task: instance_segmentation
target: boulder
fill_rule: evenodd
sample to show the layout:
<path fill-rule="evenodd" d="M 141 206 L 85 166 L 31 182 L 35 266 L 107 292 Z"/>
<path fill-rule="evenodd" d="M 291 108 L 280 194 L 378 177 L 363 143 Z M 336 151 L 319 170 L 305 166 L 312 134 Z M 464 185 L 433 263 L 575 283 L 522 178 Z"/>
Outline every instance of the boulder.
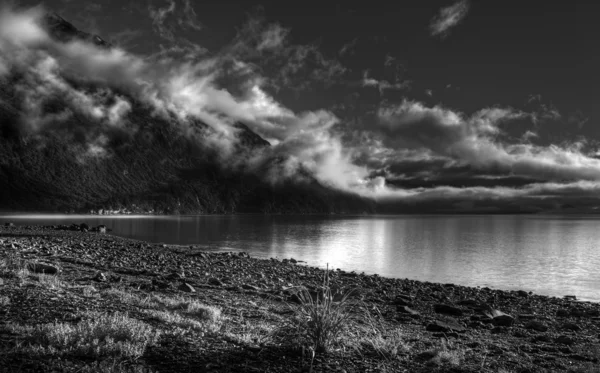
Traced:
<path fill-rule="evenodd" d="M 89 231 L 89 227 L 88 224 L 84 223 L 81 223 L 79 226 L 79 230 L 83 232 L 85 232 Z"/>
<path fill-rule="evenodd" d="M 496 326 L 509 326 L 513 325 L 514 321 L 514 319 L 512 316 L 496 310 L 497 312 L 496 317 L 495 315 L 492 319 L 492 324 Z"/>
<path fill-rule="evenodd" d="M 435 304 L 434 306 L 434 310 L 436 313 L 447 314 L 457 316 L 462 316 L 463 314 L 463 310 L 457 307 L 451 305 L 443 304 Z"/>
<path fill-rule="evenodd" d="M 27 269 L 32 272 L 37 273 L 50 274 L 54 275 L 59 273 L 59 268 L 53 265 L 48 264 L 44 263 L 34 262 L 32 262 L 27 264 Z"/>

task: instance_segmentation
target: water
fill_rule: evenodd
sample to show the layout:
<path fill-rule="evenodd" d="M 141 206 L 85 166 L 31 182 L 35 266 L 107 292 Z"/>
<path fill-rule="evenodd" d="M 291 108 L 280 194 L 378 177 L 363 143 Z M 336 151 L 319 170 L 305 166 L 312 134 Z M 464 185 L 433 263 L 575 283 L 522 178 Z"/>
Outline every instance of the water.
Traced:
<path fill-rule="evenodd" d="M 20 216 L 0 216 L 0 222 L 12 221 L 18 224 L 65 224 L 85 222 L 91 225 L 106 224 L 115 235 L 168 244 L 198 245 L 214 249 L 247 251 L 258 257 L 296 258 L 314 266 L 336 268 L 385 276 L 513 290 L 520 289 L 548 295 L 562 296 L 572 294 L 583 300 L 600 301 L 600 216 L 520 215 L 475 215 L 471 216 L 427 215 L 334 217 L 328 216 L 274 216 L 252 215 L 228 216 L 186 216 L 176 217 L 154 216 L 105 216 L 24 215 Z"/>

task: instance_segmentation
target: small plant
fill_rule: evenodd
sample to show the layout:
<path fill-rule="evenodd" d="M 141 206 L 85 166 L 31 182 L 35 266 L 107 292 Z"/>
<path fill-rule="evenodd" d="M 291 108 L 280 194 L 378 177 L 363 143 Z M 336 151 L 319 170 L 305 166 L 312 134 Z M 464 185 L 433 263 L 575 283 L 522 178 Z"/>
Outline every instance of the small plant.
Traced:
<path fill-rule="evenodd" d="M 429 364 L 437 366 L 446 367 L 457 367 L 461 365 L 464 359 L 464 351 L 454 348 L 451 343 L 446 341 L 447 340 L 442 340 L 440 347 L 432 350 L 428 351 L 431 357 Z"/>
<path fill-rule="evenodd" d="M 290 306 L 294 312 L 293 322 L 299 336 L 307 340 L 312 345 L 309 347 L 318 353 L 327 353 L 336 342 L 347 326 L 351 316 L 354 303 L 351 301 L 350 296 L 355 292 L 351 291 L 341 292 L 334 292 L 331 287 L 329 281 L 329 271 L 327 270 L 322 288 L 315 292 L 311 292 L 306 288 L 301 288 L 297 295 L 300 304 L 296 306 Z"/>
<path fill-rule="evenodd" d="M 395 329 L 385 335 L 379 329 L 375 329 L 374 332 L 369 333 L 370 335 L 362 338 L 362 345 L 375 353 L 382 358 L 388 360 L 392 360 L 397 358 L 403 353 L 407 352 L 409 348 L 403 339 L 401 332 L 397 329 Z"/>
<path fill-rule="evenodd" d="M 100 313 L 88 313 L 84 315 L 85 319 L 74 325 L 67 323 L 53 323 L 35 326 L 10 325 L 9 329 L 14 332 L 25 335 L 23 340 L 30 345 L 25 347 L 25 352 L 34 353 L 46 353 L 58 355 L 69 354 L 85 355 L 96 358 L 105 356 L 128 357 L 136 358 L 144 354 L 146 346 L 155 344 L 161 333 L 145 323 L 121 313 L 108 314 Z"/>

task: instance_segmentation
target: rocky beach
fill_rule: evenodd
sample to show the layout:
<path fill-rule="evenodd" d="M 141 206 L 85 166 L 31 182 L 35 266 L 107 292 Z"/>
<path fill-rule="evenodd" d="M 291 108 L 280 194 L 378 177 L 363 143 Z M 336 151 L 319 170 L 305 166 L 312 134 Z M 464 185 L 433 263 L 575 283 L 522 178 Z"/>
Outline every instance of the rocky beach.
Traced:
<path fill-rule="evenodd" d="M 7 372 L 503 372 L 600 372 L 600 304 L 578 301 L 575 297 L 555 298 L 519 291 L 508 291 L 423 282 L 309 267 L 291 258 L 264 260 L 250 257 L 247 253 L 212 251 L 200 247 L 157 244 L 116 237 L 96 227 L 75 224 L 71 226 L 16 226 L 4 222 L 0 229 L 0 371 Z M 307 323 L 305 311 L 329 296 L 334 314 L 343 316 L 330 335 L 326 351 L 316 348 L 310 331 L 320 327 Z"/>

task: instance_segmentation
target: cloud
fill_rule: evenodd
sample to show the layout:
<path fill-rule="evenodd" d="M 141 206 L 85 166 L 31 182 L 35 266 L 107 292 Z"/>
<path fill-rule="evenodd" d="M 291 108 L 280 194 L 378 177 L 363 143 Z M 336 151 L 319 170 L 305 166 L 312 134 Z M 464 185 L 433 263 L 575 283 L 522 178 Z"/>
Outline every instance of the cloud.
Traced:
<path fill-rule="evenodd" d="M 293 44 L 289 42 L 288 37 L 291 30 L 285 28 L 278 24 L 271 24 L 267 23 L 263 14 L 259 10 L 256 14 L 252 14 L 237 34 L 234 40 L 224 51 L 227 57 L 253 64 L 262 72 L 272 72 L 266 82 L 272 87 L 278 90 L 287 89 L 298 91 L 307 90 L 316 84 L 330 86 L 338 82 L 349 70 L 335 58 L 330 58 L 324 55 L 316 44 Z"/>
<path fill-rule="evenodd" d="M 430 31 L 432 36 L 439 36 L 443 38 L 447 37 L 449 34 L 451 29 L 458 25 L 466 16 L 469 10 L 470 6 L 469 0 L 461 0 L 448 7 L 441 8 L 438 15 L 433 18 L 430 23 Z"/>
<path fill-rule="evenodd" d="M 140 37 L 143 33 L 139 30 L 131 29 L 125 29 L 121 31 L 111 35 L 111 41 L 121 48 L 126 48 L 131 46 L 132 41 Z"/>
<path fill-rule="evenodd" d="M 166 19 L 169 14 L 174 14 L 176 6 L 175 0 L 167 0 L 168 6 L 161 8 L 154 8 L 151 4 L 148 9 L 150 16 L 152 20 L 153 27 L 156 33 L 162 38 L 168 41 L 173 42 L 175 41 L 175 37 L 173 29 L 169 26 L 165 24 Z"/>
<path fill-rule="evenodd" d="M 157 35 L 169 42 L 173 44 L 178 44 L 184 42 L 190 41 L 179 35 L 180 32 L 188 30 L 199 31 L 203 28 L 202 24 L 198 19 L 197 14 L 190 0 L 182 0 L 183 6 L 177 6 L 176 0 L 166 0 L 167 4 L 163 7 L 154 7 L 151 3 L 148 8 L 148 12 L 152 21 L 153 28 Z"/>
<path fill-rule="evenodd" d="M 600 160 L 581 154 L 581 144 L 573 143 L 568 147 L 560 147 L 555 145 L 537 146 L 527 143 L 505 144 L 498 140 L 502 133 L 501 124 L 526 117 L 528 114 L 509 108 L 488 108 L 480 110 L 469 116 L 438 106 L 428 107 L 418 102 L 405 100 L 401 105 L 383 106 L 378 110 L 378 130 L 384 133 L 384 142 L 386 146 L 429 150 L 435 154 L 467 164 L 481 170 L 499 169 L 506 173 L 552 181 L 579 180 L 600 180 Z"/>
<path fill-rule="evenodd" d="M 341 47 L 338 53 L 341 56 L 354 54 L 354 50 L 358 41 L 358 38 L 354 38 L 354 39 L 349 42 L 348 42 Z"/>
<path fill-rule="evenodd" d="M 184 10 L 183 15 L 178 21 L 181 26 L 186 27 L 193 30 L 199 31 L 203 29 L 202 23 L 198 19 L 196 12 L 193 7 L 190 0 L 183 0 L 184 6 Z"/>
<path fill-rule="evenodd" d="M 283 46 L 289 30 L 284 28 L 277 24 L 272 24 L 274 25 L 269 25 L 266 29 L 262 31 L 261 38 L 256 48 L 259 51 L 266 50 L 270 50 L 279 48 Z"/>
<path fill-rule="evenodd" d="M 379 80 L 369 77 L 369 72 L 366 70 L 363 74 L 362 87 L 374 87 L 378 89 L 380 94 L 383 95 L 386 90 L 405 90 L 410 88 L 410 81 L 404 81 L 392 83 L 386 80 Z"/>

